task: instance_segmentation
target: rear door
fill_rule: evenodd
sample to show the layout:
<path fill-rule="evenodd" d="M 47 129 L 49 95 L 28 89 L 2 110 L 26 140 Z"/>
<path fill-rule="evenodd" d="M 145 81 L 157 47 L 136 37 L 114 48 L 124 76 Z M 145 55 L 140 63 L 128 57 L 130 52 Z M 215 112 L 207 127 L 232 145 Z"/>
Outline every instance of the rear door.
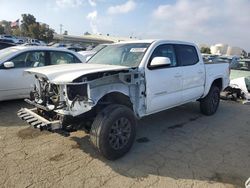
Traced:
<path fill-rule="evenodd" d="M 205 69 L 204 64 L 202 60 L 200 60 L 198 55 L 197 50 L 194 46 L 190 45 L 178 44 L 179 45 L 175 45 L 177 56 L 178 62 L 180 63 L 182 70 L 182 103 L 185 103 L 199 98 L 203 95 L 204 91 L 205 83 Z"/>
<path fill-rule="evenodd" d="M 182 85 L 182 72 L 181 67 L 178 66 L 175 52 L 174 45 L 170 44 L 163 44 L 156 47 L 151 56 L 146 69 L 145 68 L 146 84 L 146 113 L 149 114 L 157 112 L 177 105 L 181 103 Z M 170 65 L 163 67 L 162 66 L 158 67 L 151 67 L 150 63 L 154 57 L 168 57 L 172 63 Z"/>
<path fill-rule="evenodd" d="M 2 64 L 0 71 L 1 78 L 0 81 L 0 100 L 16 99 L 21 98 L 27 97 L 33 86 L 35 82 L 34 81 L 34 76 L 28 75 L 24 75 L 23 73 L 27 68 L 44 66 L 46 61 L 46 52 L 42 51 L 33 51 L 29 52 L 24 52 L 8 60 L 14 63 L 14 68 L 6 69 Z"/>

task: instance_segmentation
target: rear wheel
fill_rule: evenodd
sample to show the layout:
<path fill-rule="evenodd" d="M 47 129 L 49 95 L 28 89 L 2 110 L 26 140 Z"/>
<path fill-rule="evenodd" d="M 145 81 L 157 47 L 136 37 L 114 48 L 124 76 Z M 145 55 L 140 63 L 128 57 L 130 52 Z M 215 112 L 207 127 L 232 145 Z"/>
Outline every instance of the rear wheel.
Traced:
<path fill-rule="evenodd" d="M 213 85 L 212 85 L 209 92 L 206 97 L 200 100 L 200 109 L 203 114 L 208 115 L 213 115 L 217 110 L 219 105 L 220 99 L 220 91 L 218 87 Z"/>
<path fill-rule="evenodd" d="M 135 138 L 136 130 L 136 120 L 132 111 L 128 107 L 121 105 L 110 105 L 104 109 L 100 112 L 98 114 L 92 125 L 90 133 L 91 141 L 104 157 L 110 160 L 114 160 L 119 158 L 126 154 L 131 148 Z"/>

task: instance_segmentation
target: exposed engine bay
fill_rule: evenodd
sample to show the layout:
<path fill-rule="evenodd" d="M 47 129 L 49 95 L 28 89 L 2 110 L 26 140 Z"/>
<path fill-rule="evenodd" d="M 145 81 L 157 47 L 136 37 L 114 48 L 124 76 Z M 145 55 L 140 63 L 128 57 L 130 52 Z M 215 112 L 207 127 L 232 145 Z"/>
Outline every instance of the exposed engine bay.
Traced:
<path fill-rule="evenodd" d="M 63 126 L 69 126 L 65 124 L 73 124 L 68 120 L 72 119 L 77 120 L 77 117 L 81 117 L 81 121 L 83 116 L 89 116 L 85 119 L 91 119 L 90 114 L 95 113 L 96 109 L 109 104 L 112 103 L 112 100 L 116 100 L 114 93 L 119 93 L 124 95 L 124 97 L 128 97 L 131 102 L 131 106 L 135 109 L 142 111 L 137 111 L 138 114 L 143 113 L 143 108 L 145 102 L 144 97 L 145 90 L 144 81 L 144 76 L 134 69 L 117 71 L 93 73 L 95 74 L 84 75 L 75 79 L 71 83 L 59 84 L 54 83 L 45 77 L 41 76 L 35 75 L 36 81 L 33 91 L 30 92 L 30 99 L 25 99 L 26 102 L 36 107 L 35 113 L 50 121 L 55 121 Z M 118 100 L 126 102 L 120 95 Z M 53 130 L 53 126 L 50 125 L 49 129 Z"/>
<path fill-rule="evenodd" d="M 41 78 L 36 76 L 37 82 L 37 83 L 39 83 L 34 86 L 34 90 L 30 92 L 30 100 L 35 102 L 37 104 L 44 106 L 49 111 L 59 109 L 61 109 L 65 107 L 65 102 L 61 101 L 60 100 L 60 86 L 51 83 L 45 78 L 41 77 Z"/>

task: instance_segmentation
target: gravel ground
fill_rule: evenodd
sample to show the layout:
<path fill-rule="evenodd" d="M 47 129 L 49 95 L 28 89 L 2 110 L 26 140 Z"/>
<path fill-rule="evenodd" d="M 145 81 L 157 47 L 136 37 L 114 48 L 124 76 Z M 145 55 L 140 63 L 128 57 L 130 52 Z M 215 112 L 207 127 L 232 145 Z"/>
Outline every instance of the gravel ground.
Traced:
<path fill-rule="evenodd" d="M 0 187 L 113 187 L 117 188 L 124 187 L 244 187 L 244 183 L 250 175 L 250 106 L 230 102 L 222 101 L 218 111 L 214 116 L 208 117 L 199 114 L 199 103 L 191 103 L 150 116 L 139 121 L 136 141 L 130 152 L 124 157 L 115 161 L 108 161 L 100 156 L 89 142 L 89 136 L 82 131 L 72 133 L 70 137 L 64 137 L 55 133 L 43 132 L 30 128 L 16 116 L 16 112 L 19 108 L 27 105 L 21 101 L 0 102 Z"/>

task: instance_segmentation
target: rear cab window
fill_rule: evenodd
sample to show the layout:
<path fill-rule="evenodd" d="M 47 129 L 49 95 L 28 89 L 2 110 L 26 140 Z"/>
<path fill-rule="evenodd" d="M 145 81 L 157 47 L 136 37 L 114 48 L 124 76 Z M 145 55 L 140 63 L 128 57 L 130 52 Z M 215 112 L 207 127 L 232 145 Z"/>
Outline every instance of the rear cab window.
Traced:
<path fill-rule="evenodd" d="M 177 44 L 176 46 L 175 44 L 177 54 L 177 58 L 180 65 L 183 66 L 187 66 L 194 65 L 199 62 L 199 59 L 197 51 L 195 47 L 191 45 Z"/>

